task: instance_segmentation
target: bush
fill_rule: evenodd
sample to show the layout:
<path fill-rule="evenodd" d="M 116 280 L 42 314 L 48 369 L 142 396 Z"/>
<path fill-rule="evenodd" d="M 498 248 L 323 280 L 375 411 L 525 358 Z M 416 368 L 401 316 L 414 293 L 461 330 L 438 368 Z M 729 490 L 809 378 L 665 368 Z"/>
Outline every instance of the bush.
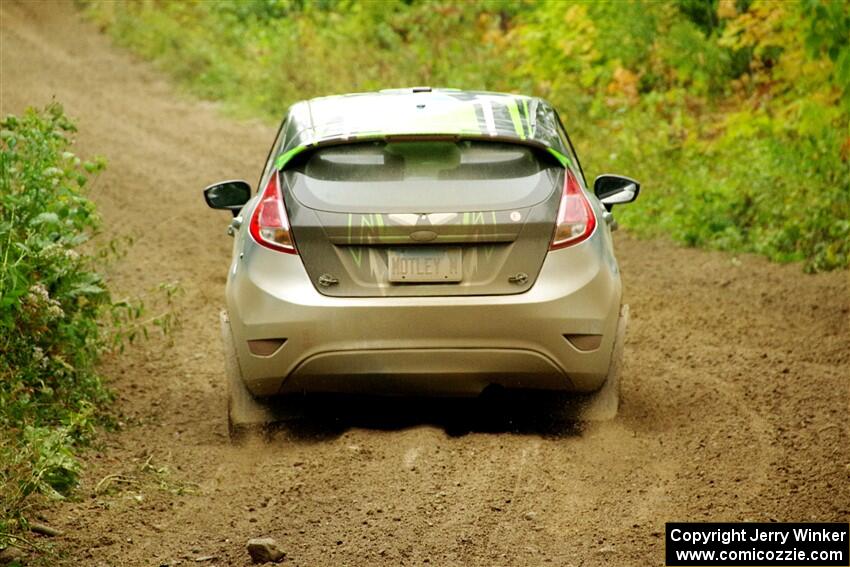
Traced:
<path fill-rule="evenodd" d="M 91 176 L 104 168 L 101 161 L 83 161 L 68 151 L 75 128 L 57 103 L 39 111 L 30 109 L 22 116 L 7 116 L 0 124 L 0 532 L 10 534 L 21 527 L 31 494 L 39 493 L 57 496 L 65 495 L 75 484 L 79 466 L 72 453 L 73 446 L 86 441 L 102 415 L 99 409 L 111 397 L 93 368 L 108 341 L 99 322 L 112 307 L 101 277 L 93 268 L 93 257 L 80 249 L 99 225 L 94 206 L 82 193 Z"/>
<path fill-rule="evenodd" d="M 850 4 L 837 2 L 698 2 L 679 0 L 679 5 L 638 2 L 579 4 L 542 3 L 521 18 L 519 25 L 510 32 L 525 62 L 519 69 L 534 90 L 543 94 L 562 110 L 569 129 L 572 124 L 586 168 L 594 172 L 613 169 L 636 177 L 645 183 L 639 202 L 616 210 L 622 225 L 643 236 L 669 235 L 688 245 L 761 253 L 776 261 L 801 261 L 808 272 L 850 266 L 850 38 Z M 559 83 L 544 77 L 562 77 Z"/>

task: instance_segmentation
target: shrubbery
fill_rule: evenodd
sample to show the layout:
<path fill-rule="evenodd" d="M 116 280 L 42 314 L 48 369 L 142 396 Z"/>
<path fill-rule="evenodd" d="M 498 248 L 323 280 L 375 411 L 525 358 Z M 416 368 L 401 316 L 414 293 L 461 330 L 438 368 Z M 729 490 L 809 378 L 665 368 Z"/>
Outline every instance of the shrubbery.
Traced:
<path fill-rule="evenodd" d="M 529 86 L 563 109 L 567 123 L 578 127 L 579 143 L 592 170 L 604 168 L 632 174 L 646 183 L 640 202 L 617 212 L 624 226 L 646 235 L 669 234 L 686 244 L 758 252 L 778 261 L 804 261 L 806 270 L 834 269 L 850 265 L 850 3 L 812 0 L 791 2 L 679 0 L 676 4 L 632 2 L 538 5 L 508 35 L 527 57 L 519 72 Z M 560 76 L 560 80 L 547 85 L 542 76 Z"/>
<path fill-rule="evenodd" d="M 27 511 L 35 494 L 61 499 L 75 487 L 80 469 L 74 450 L 90 441 L 97 426 L 109 423 L 111 416 L 106 408 L 112 396 L 94 369 L 101 355 L 132 342 L 138 336 L 147 337 L 154 326 L 166 336 L 177 323 L 172 300 L 183 291 L 177 282 L 160 284 L 157 291 L 145 297 L 113 301 L 97 269 L 120 255 L 130 239 L 111 239 L 106 246 L 96 247 L 87 241 L 98 231 L 99 222 L 94 203 L 84 195 L 87 184 L 104 168 L 103 160 L 83 161 L 69 151 L 75 127 L 56 102 L 41 110 L 30 109 L 22 116 L 9 116 L 0 122 L 0 548 L 26 526 Z"/>
<path fill-rule="evenodd" d="M 496 0 L 347 2 L 272 0 L 190 3 L 175 1 L 125 3 L 90 0 L 89 13 L 121 43 L 155 61 L 201 96 L 227 101 L 237 108 L 279 119 L 290 102 L 314 96 L 418 84 L 523 92 L 545 96 L 558 108 L 574 137 L 588 174 L 614 171 L 639 177 L 645 184 L 640 202 L 619 210 L 622 225 L 642 235 L 668 234 L 687 244 L 757 252 L 779 261 L 802 260 L 809 271 L 845 267 L 850 263 L 850 52 L 850 3 L 837 1 L 681 0 L 674 2 L 520 2 Z"/>
<path fill-rule="evenodd" d="M 75 128 L 56 103 L 41 111 L 29 110 L 21 117 L 7 116 L 0 124 L 0 541 L 21 527 L 30 496 L 36 493 L 61 496 L 75 485 L 79 467 L 71 448 L 87 440 L 101 414 L 99 408 L 110 396 L 93 367 L 108 341 L 99 321 L 113 308 L 100 276 L 93 268 L 93 257 L 80 249 L 99 225 L 94 206 L 82 193 L 91 176 L 103 168 L 102 161 L 83 161 L 68 151 Z"/>

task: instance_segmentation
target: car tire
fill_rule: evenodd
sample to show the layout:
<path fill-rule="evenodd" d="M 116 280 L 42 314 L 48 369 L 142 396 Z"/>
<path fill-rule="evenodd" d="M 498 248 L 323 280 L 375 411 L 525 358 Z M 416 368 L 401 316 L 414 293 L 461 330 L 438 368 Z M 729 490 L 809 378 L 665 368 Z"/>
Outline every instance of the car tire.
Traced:
<path fill-rule="evenodd" d="M 625 335 L 629 317 L 629 305 L 621 305 L 620 314 L 608 373 L 605 381 L 599 390 L 584 397 L 579 408 L 579 420 L 584 421 L 608 421 L 615 418 L 619 409 L 621 376 L 623 363 Z"/>
<path fill-rule="evenodd" d="M 222 311 L 220 316 L 222 337 L 225 359 L 227 414 L 227 427 L 229 436 L 232 441 L 240 439 L 253 432 L 261 433 L 270 425 L 276 421 L 276 417 L 271 407 L 254 397 L 246 387 L 243 380 L 233 340 L 229 319 L 226 312 Z"/>

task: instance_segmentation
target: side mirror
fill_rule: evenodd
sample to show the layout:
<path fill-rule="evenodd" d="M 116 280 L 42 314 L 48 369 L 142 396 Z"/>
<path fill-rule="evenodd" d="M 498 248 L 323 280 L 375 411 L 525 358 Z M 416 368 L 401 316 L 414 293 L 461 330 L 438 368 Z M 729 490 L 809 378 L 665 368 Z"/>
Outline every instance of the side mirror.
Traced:
<path fill-rule="evenodd" d="M 615 204 L 622 204 L 632 202 L 638 197 L 640 190 L 640 183 L 633 179 L 624 176 L 609 174 L 604 174 L 597 177 L 594 182 L 594 193 L 609 212 Z"/>
<path fill-rule="evenodd" d="M 240 180 L 232 180 L 213 184 L 204 189 L 204 197 L 207 204 L 210 208 L 230 210 L 235 217 L 239 212 L 251 197 L 251 187 L 247 182 Z"/>

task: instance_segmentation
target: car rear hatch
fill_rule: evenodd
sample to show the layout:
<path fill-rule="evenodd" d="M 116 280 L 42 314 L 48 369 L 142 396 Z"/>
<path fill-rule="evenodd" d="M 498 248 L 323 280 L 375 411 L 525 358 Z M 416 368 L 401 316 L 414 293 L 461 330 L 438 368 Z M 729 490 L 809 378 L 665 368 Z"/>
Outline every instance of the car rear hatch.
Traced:
<path fill-rule="evenodd" d="M 549 154 L 528 146 L 489 141 L 419 140 L 367 142 L 328 146 L 300 156 L 283 172 L 283 190 L 294 239 L 310 278 L 322 294 L 341 297 L 486 295 L 522 293 L 532 286 L 543 263 L 552 236 L 564 178 L 564 170 Z"/>

